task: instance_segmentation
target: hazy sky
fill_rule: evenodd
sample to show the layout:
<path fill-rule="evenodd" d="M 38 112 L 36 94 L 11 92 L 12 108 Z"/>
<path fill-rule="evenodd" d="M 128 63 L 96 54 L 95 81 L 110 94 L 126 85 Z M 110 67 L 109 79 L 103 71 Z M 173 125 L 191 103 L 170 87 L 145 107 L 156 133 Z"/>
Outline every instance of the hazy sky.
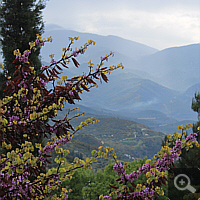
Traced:
<path fill-rule="evenodd" d="M 103 35 L 115 35 L 151 46 L 160 49 L 169 48 L 167 47 L 185 45 L 193 43 L 200 43 L 200 0 L 122 0 L 74 0 L 76 1 L 68 0 L 49 0 L 43 13 L 46 24 L 51 23 L 57 24 L 67 29 L 83 32 L 88 32 Z"/>

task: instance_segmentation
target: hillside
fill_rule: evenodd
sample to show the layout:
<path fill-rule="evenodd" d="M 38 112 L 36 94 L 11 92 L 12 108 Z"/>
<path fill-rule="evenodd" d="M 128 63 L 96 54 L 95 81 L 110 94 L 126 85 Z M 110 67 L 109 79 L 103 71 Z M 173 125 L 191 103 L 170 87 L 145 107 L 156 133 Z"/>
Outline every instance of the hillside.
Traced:
<path fill-rule="evenodd" d="M 152 81 L 157 81 L 158 83 L 175 90 L 182 91 L 186 90 L 189 87 L 199 82 L 200 67 L 200 44 L 191 44 L 191 45 L 169 48 L 144 57 L 140 59 L 131 66 L 127 66 L 132 69 L 137 69 L 139 65 L 139 69 L 148 73 L 155 77 Z"/>
<path fill-rule="evenodd" d="M 83 101 L 76 102 L 78 106 L 82 106 L 87 113 L 91 113 L 121 118 L 134 121 L 145 124 L 154 130 L 160 130 L 161 126 L 163 132 L 168 133 L 170 129 L 170 125 L 185 120 L 189 122 L 197 120 L 197 114 L 191 110 L 191 104 L 194 93 L 199 90 L 199 68 L 200 64 L 199 53 L 200 44 L 196 44 L 180 47 L 175 47 L 159 51 L 155 49 L 139 43 L 114 36 L 102 36 L 94 34 L 83 33 L 67 30 L 51 25 L 43 36 L 46 37 L 51 35 L 55 41 L 51 44 L 46 44 L 42 51 L 42 55 L 43 63 L 48 64 L 50 59 L 48 54 L 55 53 L 55 58 L 59 58 L 62 52 L 62 48 L 68 45 L 68 36 L 80 36 L 80 40 L 73 46 L 81 46 L 89 39 L 95 40 L 97 44 L 88 48 L 84 55 L 80 55 L 77 59 L 81 64 L 79 70 L 72 65 L 69 65 L 69 69 L 64 69 L 64 74 L 70 77 L 78 74 L 82 74 L 83 71 L 88 72 L 88 67 L 87 63 L 91 58 L 94 63 L 99 63 L 101 56 L 109 52 L 110 50 L 115 51 L 115 57 L 111 58 L 109 62 L 104 64 L 107 66 L 121 62 L 125 65 L 125 69 L 114 71 L 109 77 L 109 84 L 99 84 L 99 88 L 90 91 L 81 95 Z M 174 89 L 170 89 L 172 85 Z"/>
<path fill-rule="evenodd" d="M 137 59 L 145 55 L 149 55 L 157 52 L 158 50 L 156 49 L 143 44 L 138 43 L 130 40 L 124 39 L 120 37 L 110 35 L 108 36 L 103 36 L 95 34 L 88 33 L 84 33 L 70 30 L 65 30 L 54 27 L 54 25 L 48 25 L 47 23 L 45 34 L 44 32 L 43 37 L 47 37 L 51 36 L 55 39 L 54 40 L 53 44 L 50 44 L 52 48 L 50 49 L 49 50 L 49 45 L 44 45 L 46 46 L 42 49 L 42 54 L 43 60 L 48 60 L 49 58 L 49 54 L 54 53 L 57 58 L 59 58 L 60 54 L 60 53 L 65 45 L 68 45 L 68 37 L 73 37 L 78 36 L 80 37 L 78 41 L 74 44 L 78 47 L 82 45 L 90 39 L 96 41 L 95 50 L 95 52 L 107 51 L 108 53 L 111 51 L 117 52 L 132 59 Z M 94 47 L 93 50 L 90 47 L 88 50 L 88 54 L 90 54 L 94 52 Z M 51 49 L 55 50 L 51 53 Z M 85 59 L 85 55 L 84 58 L 82 59 Z M 88 62 L 88 60 L 85 61 Z"/>
<path fill-rule="evenodd" d="M 181 47 L 175 47 L 159 51 L 155 49 L 136 42 L 113 36 L 102 36 L 94 34 L 76 32 L 59 28 L 51 25 L 44 35 L 45 37 L 51 35 L 54 39 L 53 44 L 46 44 L 42 51 L 42 57 L 47 63 L 49 59 L 48 55 L 55 52 L 55 58 L 59 58 L 62 52 L 62 48 L 68 44 L 68 36 L 80 36 L 80 40 L 73 46 L 82 46 L 88 39 L 92 39 L 97 42 L 95 46 L 89 47 L 84 55 L 80 55 L 77 59 L 81 64 L 78 70 L 73 65 L 69 65 L 69 69 L 64 69 L 64 74 L 70 77 L 88 71 L 88 66 L 87 62 L 91 59 L 97 65 L 100 61 L 100 56 L 104 55 L 111 50 L 115 52 L 115 57 L 111 58 L 109 62 L 105 62 L 105 66 L 109 66 L 113 64 L 117 64 L 121 62 L 125 65 L 125 69 L 114 71 L 109 78 L 109 84 L 99 84 L 99 88 L 83 94 L 81 96 L 83 100 L 76 103 L 85 107 L 86 111 L 90 113 L 103 114 L 144 123 L 156 130 L 156 127 L 167 125 L 184 120 L 197 120 L 197 114 L 191 110 L 191 104 L 192 98 L 198 87 L 191 86 L 199 84 L 199 59 L 198 55 L 199 51 L 199 44 L 190 45 Z M 137 118 L 143 118 L 142 120 Z"/>
<path fill-rule="evenodd" d="M 75 128 L 80 122 L 86 120 L 88 117 L 93 116 L 101 121 L 98 123 L 84 127 L 82 131 L 78 132 L 78 133 L 74 138 L 75 140 L 79 140 L 79 142 L 83 142 L 85 147 L 85 144 L 99 146 L 99 144 L 106 146 L 113 147 L 118 155 L 119 159 L 128 161 L 136 159 L 145 157 L 152 158 L 155 153 L 160 150 L 161 146 L 162 140 L 165 134 L 164 133 L 151 130 L 148 126 L 135 122 L 128 120 L 111 117 L 102 116 L 87 114 L 87 116 L 78 118 L 73 120 L 72 123 Z M 61 111 L 63 112 L 59 112 L 57 118 L 61 119 L 65 111 Z M 73 150 L 77 151 L 76 144 L 73 149 Z M 85 150 L 85 154 L 89 154 Z"/>

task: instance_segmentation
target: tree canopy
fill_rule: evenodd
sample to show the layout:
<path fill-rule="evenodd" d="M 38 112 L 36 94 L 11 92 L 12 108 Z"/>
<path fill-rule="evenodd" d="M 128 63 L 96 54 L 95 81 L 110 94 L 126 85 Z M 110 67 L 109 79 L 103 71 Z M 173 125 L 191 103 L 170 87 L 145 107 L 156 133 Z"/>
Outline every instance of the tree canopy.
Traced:
<path fill-rule="evenodd" d="M 44 24 L 42 16 L 42 11 L 45 7 L 45 2 L 40 0 L 39 1 L 33 0 L 2 0 L 0 10 L 0 42 L 2 50 L 5 69 L 7 70 L 9 75 L 12 75 L 15 70 L 15 64 L 13 64 L 13 60 L 15 59 L 15 55 L 13 53 L 14 50 L 18 49 L 22 52 L 29 48 L 29 42 L 35 41 L 36 34 L 42 34 L 44 30 Z M 35 66 L 35 70 L 39 70 L 41 66 L 41 62 L 39 58 L 40 50 L 39 48 L 35 53 L 30 55 L 30 57 Z M 4 75 L 1 75 L 1 84 L 4 79 L 5 81 Z M 3 96 L 1 90 L 1 97 Z"/>

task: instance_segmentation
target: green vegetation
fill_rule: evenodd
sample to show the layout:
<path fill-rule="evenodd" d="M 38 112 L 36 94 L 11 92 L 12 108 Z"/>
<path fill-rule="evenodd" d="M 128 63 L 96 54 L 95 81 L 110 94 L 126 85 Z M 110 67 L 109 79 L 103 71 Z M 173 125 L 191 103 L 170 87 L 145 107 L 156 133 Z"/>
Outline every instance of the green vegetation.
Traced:
<path fill-rule="evenodd" d="M 94 138 L 99 141 L 102 145 L 112 147 L 114 148 L 117 154 L 119 159 L 126 161 L 129 161 L 147 156 L 147 158 L 152 158 L 155 153 L 159 151 L 161 145 L 162 139 L 163 141 L 165 135 L 163 133 L 154 131 L 150 129 L 146 126 L 142 124 L 127 120 L 110 117 L 104 117 L 96 116 L 96 118 L 101 121 L 92 126 L 88 126 L 83 129 L 77 136 L 77 138 L 86 133 Z M 78 119 L 77 118 L 76 123 L 71 122 L 75 127 L 83 120 L 85 120 L 89 115 L 86 116 Z M 88 138 L 83 138 L 82 141 L 87 143 L 91 140 Z"/>
<path fill-rule="evenodd" d="M 119 177 L 115 171 L 113 170 L 114 162 L 110 160 L 104 170 L 99 169 L 95 171 L 93 170 L 86 170 L 80 169 L 75 172 L 71 180 L 68 180 L 63 183 L 62 186 L 68 189 L 72 189 L 72 192 L 69 193 L 69 200 L 83 200 L 81 199 L 90 200 L 99 200 L 99 196 L 102 194 L 105 195 L 109 195 L 114 189 L 110 187 L 110 185 L 117 186 L 121 186 L 116 181 Z M 139 169 L 145 162 L 147 158 L 146 157 L 130 163 L 129 164 L 127 170 L 128 173 L 132 173 L 131 172 Z M 146 181 L 146 176 L 141 176 L 138 180 L 134 182 L 135 184 Z M 61 189 L 55 192 L 55 194 L 59 195 L 61 191 Z"/>
<path fill-rule="evenodd" d="M 55 119 L 58 110 L 62 110 L 65 104 L 75 104 L 75 100 L 81 100 L 81 94 L 85 91 L 89 91 L 94 87 L 98 87 L 97 80 L 108 82 L 107 74 L 118 68 L 123 68 L 122 63 L 108 67 L 103 67 L 104 62 L 113 55 L 113 51 L 100 58 L 100 62 L 97 66 L 96 71 L 92 70 L 94 63 L 88 61 L 89 69 L 88 73 L 70 78 L 60 75 L 63 71 L 62 67 L 68 68 L 68 63 L 72 62 L 78 68 L 80 64 L 75 58 L 79 54 L 84 54 L 87 47 L 96 42 L 90 40 L 78 49 L 72 50 L 71 46 L 79 37 L 69 38 L 69 46 L 63 48 L 63 53 L 60 60 L 54 60 L 54 54 L 51 55 L 51 65 L 39 67 L 39 63 L 29 61 L 29 54 L 33 53 L 37 57 L 37 52 L 46 41 L 52 41 L 51 36 L 45 40 L 38 34 L 35 42 L 29 42 L 30 47 L 21 54 L 19 49 L 14 51 L 16 68 L 12 80 L 12 67 L 9 75 L 7 71 L 8 65 L 1 64 L 6 82 L 7 95 L 0 102 L 0 146 L 8 152 L 0 156 L 1 185 L 0 198 L 9 200 L 16 199 L 74 199 L 109 199 L 104 195 L 108 195 L 113 199 L 127 199 L 131 197 L 141 199 L 147 198 L 166 199 L 163 195 L 166 190 L 166 171 L 172 167 L 173 163 L 180 155 L 184 158 L 188 156 L 187 151 L 195 145 L 199 149 L 199 145 L 196 139 L 196 134 L 191 134 L 188 138 L 186 130 L 192 126 L 181 127 L 182 133 L 177 133 L 165 139 L 166 145 L 152 158 L 159 149 L 164 133 L 153 131 L 148 127 L 142 124 L 131 121 L 108 117 L 99 116 L 98 120 L 87 116 L 81 118 L 82 114 L 69 114 L 75 109 L 68 109 L 67 113 L 59 119 Z M 18 1 L 5 1 L 1 9 L 3 9 L 6 2 L 15 3 L 22 10 L 32 2 Z M 38 1 L 40 6 L 35 9 L 36 17 L 41 23 L 40 11 L 43 7 L 42 1 Z M 45 148 L 41 145 L 43 138 L 47 138 Z M 53 89 L 49 90 L 45 85 L 50 82 Z M 4 20 L 1 19 L 1 26 L 2 30 L 6 29 L 3 25 Z M 100 120 L 96 125 L 86 128 L 88 124 L 94 124 Z M 191 158 L 195 159 L 194 151 Z M 31 25 L 31 22 L 27 22 L 25 17 L 25 22 Z M 130 99 L 132 94 L 128 90 Z M 112 157 L 113 161 L 108 160 Z M 134 160 L 133 162 L 124 162 Z M 197 165 L 192 163 L 193 167 Z M 22 36 L 26 38 L 26 34 Z"/>
<path fill-rule="evenodd" d="M 7 71 L 8 69 L 7 76 L 12 76 L 16 68 L 15 67 L 16 63 L 12 63 L 16 56 L 13 53 L 14 50 L 19 49 L 20 52 L 24 52 L 25 50 L 29 49 L 29 42 L 35 41 L 36 34 L 42 34 L 44 30 L 44 25 L 42 17 L 42 11 L 45 7 L 44 1 L 38 0 L 40 1 L 32 0 L 2 0 L 0 8 L 0 42 L 2 50 L 4 62 L 4 66 Z M 40 47 L 34 53 L 30 55 L 31 62 L 34 64 L 35 70 L 39 70 L 41 66 L 41 62 L 39 57 L 40 51 Z M 2 84 L 6 79 L 2 73 L 0 79 L 0 84 Z M 4 97 L 3 91 L 1 86 L 0 91 L 0 98 Z"/>

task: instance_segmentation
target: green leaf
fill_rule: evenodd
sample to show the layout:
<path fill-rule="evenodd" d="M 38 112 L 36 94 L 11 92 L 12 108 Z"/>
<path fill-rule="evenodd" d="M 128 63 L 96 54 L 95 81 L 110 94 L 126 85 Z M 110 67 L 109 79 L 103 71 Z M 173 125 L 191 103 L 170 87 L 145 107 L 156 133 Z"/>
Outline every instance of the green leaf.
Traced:
<path fill-rule="evenodd" d="M 98 152 L 95 150 L 94 150 L 92 151 L 92 155 L 94 155 Z"/>

